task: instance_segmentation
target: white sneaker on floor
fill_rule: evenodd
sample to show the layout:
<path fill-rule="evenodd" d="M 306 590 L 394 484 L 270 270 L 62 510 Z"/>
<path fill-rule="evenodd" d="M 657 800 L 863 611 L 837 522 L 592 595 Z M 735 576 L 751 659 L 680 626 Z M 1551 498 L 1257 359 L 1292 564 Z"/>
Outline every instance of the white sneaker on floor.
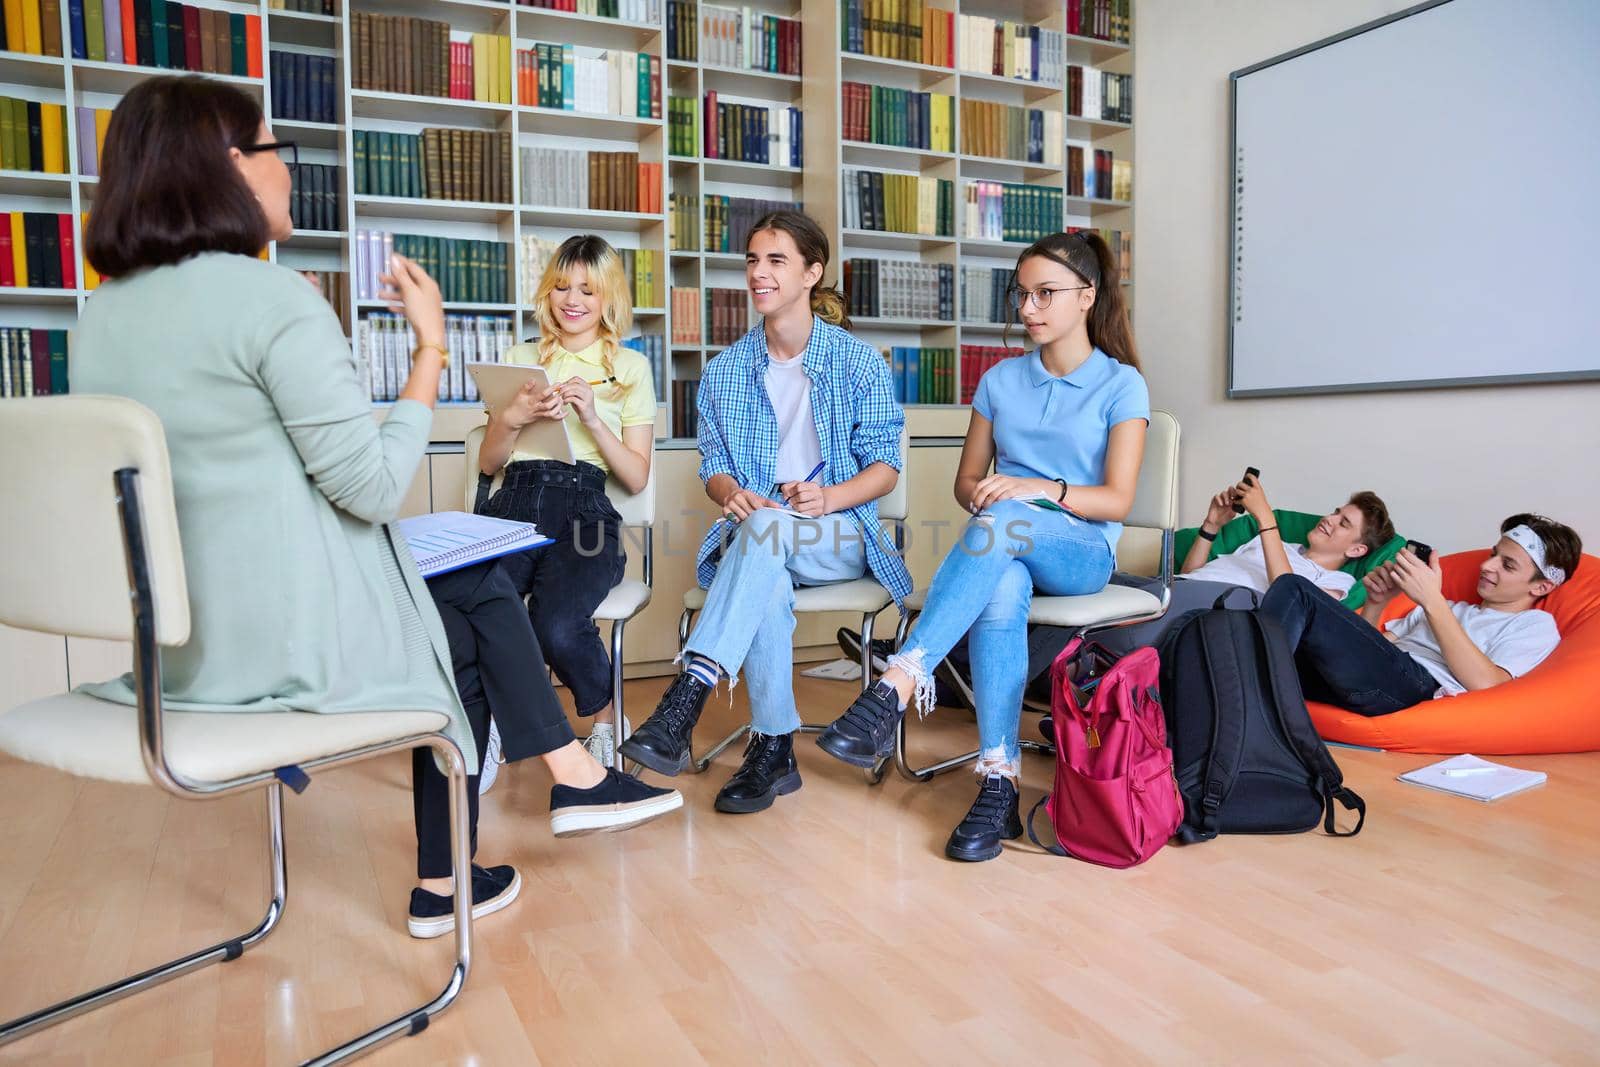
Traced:
<path fill-rule="evenodd" d="M 604 767 L 611 767 L 618 741 L 615 736 L 615 728 L 609 714 L 604 721 L 595 721 L 592 727 L 590 736 L 585 740 L 584 747 L 595 760 Z M 623 741 L 627 740 L 632 734 L 631 722 L 624 715 L 623 720 Z"/>
<path fill-rule="evenodd" d="M 491 720 L 488 740 L 482 759 L 478 789 L 479 796 L 486 794 L 492 787 L 496 780 L 500 766 L 504 762 L 501 750 L 500 738 L 497 727 Z"/>

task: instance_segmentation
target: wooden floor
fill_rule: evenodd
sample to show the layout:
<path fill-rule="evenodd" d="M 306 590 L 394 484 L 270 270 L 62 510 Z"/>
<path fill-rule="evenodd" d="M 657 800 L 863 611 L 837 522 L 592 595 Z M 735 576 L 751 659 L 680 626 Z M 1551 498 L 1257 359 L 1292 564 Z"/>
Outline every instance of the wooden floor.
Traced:
<path fill-rule="evenodd" d="M 944 860 L 941 845 L 974 796 L 965 772 L 918 786 L 893 777 L 874 789 L 804 740 L 805 788 L 759 816 L 717 815 L 710 801 L 739 759 L 734 749 L 705 777 L 684 777 L 685 812 L 631 833 L 556 842 L 547 830 L 547 778 L 534 763 L 507 768 L 485 804 L 479 859 L 518 864 L 526 884 L 516 905 L 480 923 L 476 964 L 461 1000 L 424 1034 L 380 1050 L 372 1064 L 1122 1063 L 1592 1063 L 1600 1037 L 1600 754 L 1510 760 L 1550 772 L 1547 787 L 1488 806 L 1399 784 L 1393 776 L 1428 759 L 1336 749 L 1349 783 L 1369 801 L 1369 824 L 1358 838 L 1232 838 L 1162 853 L 1136 871 L 1109 871 L 1013 845 L 995 862 L 967 866 Z M 450 941 L 414 942 L 403 928 L 414 855 L 406 759 L 397 757 L 330 773 L 288 804 L 290 900 L 282 927 L 255 951 L 0 1050 L 0 1064 L 283 1064 L 317 1052 L 430 997 L 444 979 Z M 0 1019 L 253 926 L 266 892 L 263 802 L 256 796 L 194 804 L 0 761 Z M 947 712 L 913 740 L 926 756 L 971 743 L 971 721 Z M 801 679 L 802 710 L 826 721 L 849 699 L 850 685 Z M 731 707 L 717 697 L 700 732 L 707 739 L 744 712 L 742 686 Z M 1027 757 L 1024 808 L 1049 784 L 1049 763 Z M 642 719 L 665 681 L 630 682 L 628 697 Z"/>

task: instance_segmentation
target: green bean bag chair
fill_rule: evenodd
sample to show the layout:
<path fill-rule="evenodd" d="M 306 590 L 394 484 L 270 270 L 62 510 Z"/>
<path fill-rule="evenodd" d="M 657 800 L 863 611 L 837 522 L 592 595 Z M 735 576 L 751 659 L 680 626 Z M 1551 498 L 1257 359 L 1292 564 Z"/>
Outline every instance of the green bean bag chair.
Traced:
<path fill-rule="evenodd" d="M 1355 578 L 1355 585 L 1341 602 L 1353 610 L 1359 609 L 1367 597 L 1362 580 L 1371 570 L 1394 557 L 1405 544 L 1405 538 L 1397 534 L 1393 539 L 1376 551 L 1346 562 L 1341 569 Z M 1253 517 L 1246 515 L 1232 520 L 1224 526 L 1211 546 L 1208 560 L 1233 551 L 1257 536 L 1259 525 Z M 1323 515 L 1275 508 L 1273 513 L 1279 527 L 1280 535 L 1286 543 L 1306 544 L 1308 535 Z M 1198 535 L 1198 527 L 1178 530 L 1175 536 L 1175 566 L 1180 566 Z"/>

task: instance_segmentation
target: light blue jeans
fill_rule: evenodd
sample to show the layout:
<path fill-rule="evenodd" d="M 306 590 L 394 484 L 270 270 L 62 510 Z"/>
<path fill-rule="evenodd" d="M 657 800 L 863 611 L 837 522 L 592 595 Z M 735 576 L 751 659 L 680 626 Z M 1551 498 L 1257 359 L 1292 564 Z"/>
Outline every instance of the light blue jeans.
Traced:
<path fill-rule="evenodd" d="M 793 733 L 801 724 L 793 694 L 794 587 L 832 584 L 862 577 L 866 571 L 864 539 L 850 516 L 841 512 L 811 520 L 791 511 L 763 508 L 744 521 L 722 554 L 703 609 L 685 647 L 686 654 L 696 654 L 715 661 L 732 680 L 742 668 L 749 687 L 753 732 L 766 736 Z"/>
<path fill-rule="evenodd" d="M 934 705 L 930 670 L 967 633 L 980 741 L 979 775 L 999 773 L 1015 776 L 1020 768 L 1019 723 L 1027 670 L 1027 620 L 1034 589 L 1048 595 L 1084 595 L 1102 590 L 1112 574 L 1115 559 L 1099 527 L 1072 515 L 1033 508 L 1018 500 L 999 502 L 971 519 L 934 576 L 924 607 L 900 652 L 889 660 L 916 680 L 915 702 L 924 714 Z"/>

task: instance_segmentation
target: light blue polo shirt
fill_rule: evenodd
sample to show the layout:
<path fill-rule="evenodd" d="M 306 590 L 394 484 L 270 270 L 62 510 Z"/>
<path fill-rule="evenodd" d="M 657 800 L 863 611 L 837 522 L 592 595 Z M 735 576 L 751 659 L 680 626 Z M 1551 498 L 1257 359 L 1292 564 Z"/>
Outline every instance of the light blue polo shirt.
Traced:
<path fill-rule="evenodd" d="M 1148 390 L 1141 373 L 1095 349 L 1082 365 L 1064 377 L 1054 377 L 1044 366 L 1038 351 L 1000 361 L 981 377 L 972 407 L 992 423 L 996 451 L 995 472 L 1009 476 L 1064 480 L 1070 485 L 1104 485 L 1108 433 L 1114 425 L 1133 419 L 1150 420 Z M 1100 528 L 1114 553 L 1122 528 L 1120 522 L 1085 520 Z"/>

